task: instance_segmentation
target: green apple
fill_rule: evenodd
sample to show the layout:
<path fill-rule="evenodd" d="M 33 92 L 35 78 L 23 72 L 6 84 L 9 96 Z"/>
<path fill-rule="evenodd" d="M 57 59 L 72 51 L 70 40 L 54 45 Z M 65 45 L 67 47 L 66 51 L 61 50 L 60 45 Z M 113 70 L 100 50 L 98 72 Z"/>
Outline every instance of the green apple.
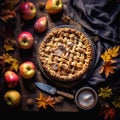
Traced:
<path fill-rule="evenodd" d="M 47 0 L 46 5 L 45 3 L 45 7 L 48 12 L 48 13 L 52 14 L 56 14 L 62 11 L 63 5 L 62 0 Z"/>
<path fill-rule="evenodd" d="M 14 107 L 19 105 L 21 100 L 21 94 L 16 90 L 10 90 L 6 91 L 4 95 L 4 99 L 7 104 L 7 105 L 12 106 Z"/>
<path fill-rule="evenodd" d="M 30 61 L 25 61 L 27 62 L 22 63 L 19 68 L 20 72 L 20 74 L 23 78 L 28 79 L 32 78 L 32 76 L 33 78 L 36 72 L 36 69 L 34 63 Z"/>

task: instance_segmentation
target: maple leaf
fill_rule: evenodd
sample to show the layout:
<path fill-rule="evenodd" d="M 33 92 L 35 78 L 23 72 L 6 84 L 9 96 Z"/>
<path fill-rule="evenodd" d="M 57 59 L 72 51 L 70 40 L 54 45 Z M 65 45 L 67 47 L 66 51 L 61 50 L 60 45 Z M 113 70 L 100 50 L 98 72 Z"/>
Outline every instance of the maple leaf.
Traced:
<path fill-rule="evenodd" d="M 100 69 L 99 73 L 101 74 L 104 73 L 106 77 L 107 78 L 110 74 L 114 74 L 115 72 L 114 68 L 115 69 L 117 68 L 113 65 L 112 64 L 117 61 L 111 61 L 113 60 L 110 61 L 106 63 L 104 63 Z"/>
<path fill-rule="evenodd" d="M 47 106 L 55 107 L 54 106 L 55 102 L 56 103 L 54 98 L 50 96 L 42 96 L 44 95 L 40 92 L 38 99 L 37 97 L 36 100 L 37 105 L 40 109 L 41 107 L 45 109 L 47 108 Z"/>
<path fill-rule="evenodd" d="M 15 70 L 17 73 L 19 66 L 19 61 L 11 56 L 7 53 L 5 54 L 3 54 L 3 59 L 4 63 L 6 63 L 10 65 L 9 70 Z"/>
<path fill-rule="evenodd" d="M 108 54 L 108 51 L 105 51 L 104 54 L 101 55 L 101 59 L 102 58 L 104 62 L 109 62 L 111 59 L 111 55 Z"/>
<path fill-rule="evenodd" d="M 6 51 L 14 50 L 14 48 L 9 44 L 5 44 L 4 47 Z"/>
<path fill-rule="evenodd" d="M 19 68 L 19 65 L 18 60 L 14 59 L 13 58 L 10 68 L 8 69 L 12 71 L 15 70 L 17 72 Z"/>
<path fill-rule="evenodd" d="M 108 54 L 111 55 L 112 58 L 117 57 L 119 54 L 120 46 L 116 46 L 111 49 L 108 49 Z"/>
<path fill-rule="evenodd" d="M 108 62 L 112 60 L 113 61 L 112 59 L 118 56 L 119 54 L 120 46 L 116 46 L 112 48 L 110 48 L 104 52 L 101 56 L 101 58 L 102 58 L 104 62 Z"/>
<path fill-rule="evenodd" d="M 16 16 L 16 12 L 13 10 L 2 10 L 1 12 L 0 19 L 5 22 L 6 22 L 10 19 L 15 17 Z"/>
<path fill-rule="evenodd" d="M 106 109 L 106 107 L 101 110 L 100 115 L 104 115 L 104 120 L 110 120 L 108 119 L 112 120 L 115 120 L 116 110 L 112 108 L 108 107 L 110 108 L 107 107 Z"/>
<path fill-rule="evenodd" d="M 14 47 L 16 43 L 12 41 L 16 41 L 15 40 L 6 38 L 4 41 L 4 47 L 6 51 L 14 50 Z"/>
<path fill-rule="evenodd" d="M 66 15 L 62 17 L 61 20 L 65 23 L 69 23 L 71 19 L 69 16 Z"/>
<path fill-rule="evenodd" d="M 4 54 L 3 55 L 3 59 L 4 63 L 12 64 L 11 63 L 12 59 L 12 55 L 11 57 L 8 53 Z"/>
<path fill-rule="evenodd" d="M 109 87 L 109 86 L 102 88 L 101 86 L 99 90 L 98 91 L 98 93 L 99 91 L 98 96 L 103 98 L 103 99 L 111 97 L 112 93 L 112 89 L 110 88 Z"/>
<path fill-rule="evenodd" d="M 112 104 L 113 104 L 115 108 L 120 108 L 120 97 L 119 97 L 113 101 L 112 100 Z"/>

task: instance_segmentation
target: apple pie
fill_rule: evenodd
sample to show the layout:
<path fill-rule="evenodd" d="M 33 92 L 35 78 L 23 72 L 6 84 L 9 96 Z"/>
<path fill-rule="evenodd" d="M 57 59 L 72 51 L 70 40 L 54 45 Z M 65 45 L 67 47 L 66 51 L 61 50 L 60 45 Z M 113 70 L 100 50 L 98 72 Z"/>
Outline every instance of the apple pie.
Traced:
<path fill-rule="evenodd" d="M 91 65 L 93 56 L 93 47 L 90 40 L 88 38 L 85 34 L 77 29 L 74 28 L 64 27 L 53 28 L 50 32 L 49 31 L 39 45 L 38 50 L 38 54 L 41 68 L 46 74 L 48 76 L 53 80 L 62 81 L 66 81 L 64 82 L 70 81 L 74 81 L 79 79 L 83 77 L 88 71 Z"/>

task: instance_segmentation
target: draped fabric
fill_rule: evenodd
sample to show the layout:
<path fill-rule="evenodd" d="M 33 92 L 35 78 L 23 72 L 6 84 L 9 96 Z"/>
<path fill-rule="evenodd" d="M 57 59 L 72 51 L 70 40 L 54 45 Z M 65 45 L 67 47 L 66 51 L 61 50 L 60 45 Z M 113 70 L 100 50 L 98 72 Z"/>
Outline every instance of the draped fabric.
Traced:
<path fill-rule="evenodd" d="M 120 45 L 120 2 L 116 2 L 115 0 L 68 0 L 67 5 L 67 14 L 75 21 L 81 24 L 85 32 L 90 35 L 95 35 L 99 36 L 99 39 L 96 43 L 95 41 L 96 51 L 96 60 L 94 64 L 94 69 L 90 77 L 89 76 L 88 84 L 92 85 L 96 85 L 97 83 L 105 81 L 106 79 L 105 75 L 99 73 L 100 68 L 103 63 L 102 58 L 101 60 L 100 56 L 103 52 L 109 48 L 114 47 L 112 46 Z M 120 72 L 120 57 L 116 58 L 116 73 L 119 72 Z M 117 76 L 116 74 L 116 78 L 117 80 Z M 112 77 L 112 75 L 109 76 Z"/>
<path fill-rule="evenodd" d="M 120 3 L 114 1 L 106 0 L 69 0 L 68 5 L 69 12 L 68 13 L 74 20 L 78 22 L 86 28 L 91 31 L 95 34 L 96 34 L 107 40 L 115 42 L 120 43 Z"/>

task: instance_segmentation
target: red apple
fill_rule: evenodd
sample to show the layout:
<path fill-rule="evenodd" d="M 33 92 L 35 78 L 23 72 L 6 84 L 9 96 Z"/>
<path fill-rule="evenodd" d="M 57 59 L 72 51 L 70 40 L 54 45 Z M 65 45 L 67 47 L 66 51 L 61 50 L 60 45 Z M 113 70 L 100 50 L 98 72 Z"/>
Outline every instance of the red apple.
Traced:
<path fill-rule="evenodd" d="M 16 90 L 10 90 L 6 91 L 4 95 L 4 99 L 7 104 L 8 105 L 14 107 L 18 106 L 20 104 L 21 98 L 21 94 Z"/>
<path fill-rule="evenodd" d="M 24 62 L 20 65 L 19 70 L 20 70 L 20 74 L 23 78 L 28 79 L 32 78 L 32 76 L 33 78 L 36 72 L 36 69 L 34 63 L 30 61 L 25 61 L 27 62 Z"/>
<path fill-rule="evenodd" d="M 45 31 L 47 27 L 47 17 L 43 16 L 45 17 L 41 17 L 37 19 L 34 25 L 34 29 L 38 32 L 40 33 Z"/>
<path fill-rule="evenodd" d="M 32 2 L 28 1 L 23 1 L 20 5 L 19 7 L 21 15 L 22 18 L 26 20 L 30 20 L 34 18 L 36 16 L 37 12 L 36 7 Z"/>
<path fill-rule="evenodd" d="M 4 78 L 6 82 L 8 87 L 11 88 L 12 88 L 18 85 L 19 81 L 19 77 L 15 72 L 11 71 L 6 71 L 4 74 Z"/>
<path fill-rule="evenodd" d="M 21 32 L 18 36 L 17 40 L 20 48 L 25 49 L 30 49 L 32 47 L 34 40 L 33 36 L 30 32 L 24 31 L 22 32 Z"/>
<path fill-rule="evenodd" d="M 48 13 L 52 14 L 56 14 L 62 11 L 63 5 L 62 0 L 47 0 L 46 5 L 45 3 L 45 7 L 48 12 Z"/>

